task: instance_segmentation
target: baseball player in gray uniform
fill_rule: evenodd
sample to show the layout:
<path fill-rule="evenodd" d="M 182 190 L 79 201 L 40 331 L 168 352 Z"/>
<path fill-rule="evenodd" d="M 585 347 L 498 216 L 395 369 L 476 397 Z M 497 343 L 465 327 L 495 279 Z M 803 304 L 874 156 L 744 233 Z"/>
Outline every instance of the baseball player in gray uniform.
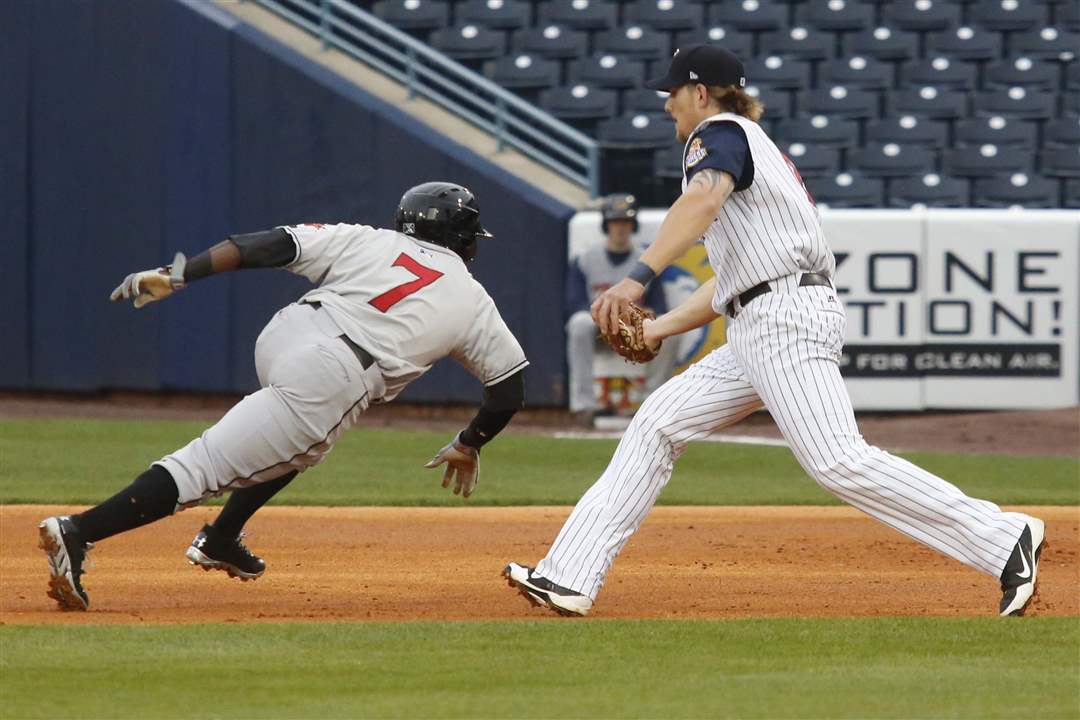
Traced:
<path fill-rule="evenodd" d="M 564 614 L 583 615 L 589 611 L 617 554 L 642 522 L 671 475 L 675 462 L 690 441 L 731 425 L 763 406 L 769 411 L 803 469 L 824 488 L 874 518 L 959 561 L 1001 580 L 1000 615 L 1022 614 L 1034 595 L 1045 528 L 1041 520 L 968 496 L 943 479 L 867 443 L 860 435 L 838 365 L 845 332 L 845 313 L 833 285 L 834 259 L 823 235 L 818 213 L 794 168 L 757 123 L 763 107 L 742 90 L 746 81 L 742 63 L 732 53 L 712 45 L 694 45 L 678 49 L 665 76 L 647 85 L 670 93 L 665 105 L 685 146 L 683 193 L 671 207 L 654 241 L 628 276 L 596 300 L 591 310 L 601 328 L 613 328 L 626 305 L 639 299 L 652 279 L 702 237 L 715 277 L 675 309 L 643 326 L 648 344 L 728 315 L 727 343 L 666 383 L 643 404 L 623 437 L 607 469 L 577 504 L 544 559 L 534 568 L 511 562 L 503 571 L 509 582 L 530 600 Z"/>
<path fill-rule="evenodd" d="M 112 300 L 132 299 L 139 308 L 212 274 L 245 268 L 282 267 L 310 279 L 316 287 L 272 317 L 256 342 L 255 359 L 261 389 L 245 397 L 201 436 L 155 462 L 129 486 L 101 504 L 78 515 L 46 518 L 39 526 L 39 542 L 48 557 L 51 576 L 48 593 L 65 610 L 86 610 L 90 602 L 81 582 L 85 555 L 92 543 L 157 520 L 223 492 L 235 490 L 215 524 L 204 527 L 187 553 L 189 560 L 204 567 L 222 569 L 243 578 L 261 575 L 265 565 L 239 544 L 239 532 L 247 518 L 298 473 L 319 463 L 370 404 L 390 401 L 442 357 L 451 356 L 484 383 L 484 401 L 472 422 L 434 456 L 426 467 L 446 465 L 442 485 L 468 498 L 478 481 L 480 448 L 500 432 L 523 404 L 525 355 L 489 296 L 466 268 L 477 252 L 477 241 L 492 237 L 481 225 L 478 203 L 470 190 L 451 183 L 431 182 L 409 189 L 400 201 L 393 230 L 350 224 L 308 224 L 231 237 L 188 261 L 179 253 L 171 266 L 132 274 L 112 293 Z"/>
<path fill-rule="evenodd" d="M 632 237 L 638 228 L 637 214 L 638 204 L 633 195 L 617 194 L 605 197 L 601 204 L 601 228 L 605 235 L 605 241 L 586 248 L 568 265 L 565 308 L 568 314 L 566 328 L 568 340 L 567 353 L 569 376 L 569 408 L 584 424 L 591 425 L 594 416 L 599 410 L 594 389 L 594 358 L 599 331 L 590 311 L 591 303 L 603 292 L 625 277 L 628 270 L 640 256 L 641 250 L 634 245 Z M 667 343 L 646 369 L 646 392 L 652 392 L 671 376 L 676 362 L 676 343 Z M 652 283 L 644 296 L 644 305 L 659 315 L 667 309 L 662 283 Z"/>

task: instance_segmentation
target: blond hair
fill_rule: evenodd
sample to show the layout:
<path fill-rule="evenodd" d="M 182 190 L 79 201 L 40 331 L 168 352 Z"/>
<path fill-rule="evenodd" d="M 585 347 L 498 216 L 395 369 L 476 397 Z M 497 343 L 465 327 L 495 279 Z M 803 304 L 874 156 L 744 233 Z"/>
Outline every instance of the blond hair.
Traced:
<path fill-rule="evenodd" d="M 759 100 L 750 95 L 744 89 L 731 85 L 727 86 L 708 86 L 709 97 L 719 103 L 723 111 L 730 112 L 747 118 L 755 122 L 759 121 L 763 114 L 765 107 Z"/>

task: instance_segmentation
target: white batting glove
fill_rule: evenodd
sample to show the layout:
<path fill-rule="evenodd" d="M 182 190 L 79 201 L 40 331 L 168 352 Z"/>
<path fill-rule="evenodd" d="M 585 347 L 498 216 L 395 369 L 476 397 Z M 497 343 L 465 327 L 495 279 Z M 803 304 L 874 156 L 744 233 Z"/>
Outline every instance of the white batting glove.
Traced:
<path fill-rule="evenodd" d="M 129 274 L 124 280 L 110 295 L 110 300 L 115 301 L 134 299 L 134 307 L 138 309 L 151 302 L 160 300 L 185 286 L 183 277 L 186 264 L 186 258 L 183 253 L 177 252 L 172 264 L 166 267 Z"/>
<path fill-rule="evenodd" d="M 447 489 L 452 478 L 455 478 L 454 495 L 460 494 L 466 498 L 470 496 L 478 483 L 479 467 L 479 449 L 467 445 L 461 442 L 459 433 L 452 442 L 440 449 L 434 457 L 425 464 L 424 468 L 433 468 L 445 463 L 447 467 L 443 476 L 442 487 Z"/>

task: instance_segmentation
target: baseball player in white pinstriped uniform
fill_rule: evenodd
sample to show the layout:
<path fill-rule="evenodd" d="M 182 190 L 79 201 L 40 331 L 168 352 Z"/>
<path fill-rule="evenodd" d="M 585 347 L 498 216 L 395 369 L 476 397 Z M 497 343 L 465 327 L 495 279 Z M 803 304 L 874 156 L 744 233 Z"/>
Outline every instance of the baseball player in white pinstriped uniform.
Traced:
<path fill-rule="evenodd" d="M 647 85 L 670 93 L 666 107 L 685 146 L 683 193 L 666 216 L 656 239 L 629 275 L 596 300 L 591 310 L 602 329 L 612 328 L 628 303 L 639 299 L 648 283 L 702 236 L 715 276 L 682 304 L 645 326 L 645 340 L 652 343 L 728 315 L 728 343 L 666 383 L 645 401 L 622 439 L 607 469 L 577 504 L 546 556 L 533 568 L 511 562 L 503 574 L 528 599 L 563 614 L 585 615 L 590 609 L 616 556 L 644 519 L 671 476 L 675 462 L 690 441 L 729 426 L 764 406 L 771 414 L 804 470 L 827 490 L 876 519 L 945 554 L 1002 581 L 1001 615 L 1022 614 L 1034 595 L 1045 528 L 1041 519 L 1003 511 L 992 502 L 971 498 L 941 478 L 866 443 L 859 432 L 838 365 L 845 332 L 845 313 L 832 284 L 835 262 L 822 233 L 819 216 L 794 167 L 756 122 L 763 108 L 746 93 L 743 66 L 733 54 L 716 46 L 694 45 L 677 50 L 666 76 Z"/>
<path fill-rule="evenodd" d="M 481 225 L 478 205 L 471 191 L 453 183 L 432 182 L 407 190 L 397 209 L 394 231 L 355 224 L 308 224 L 231 237 L 188 261 L 179 253 L 172 266 L 130 274 L 112 294 L 112 300 L 133 299 L 136 308 L 164 298 L 185 285 L 217 273 L 246 268 L 282 267 L 310 279 L 317 287 L 273 316 L 256 342 L 255 359 L 261 388 L 243 399 L 197 439 L 157 461 L 118 494 L 78 515 L 46 518 L 39 526 L 40 545 L 49 558 L 49 595 L 65 610 L 86 610 L 90 602 L 81 582 L 83 560 L 92 543 L 149 523 L 228 490 L 233 493 L 215 522 L 203 528 L 185 554 L 193 564 L 248 580 L 262 575 L 266 565 L 239 542 L 240 530 L 253 513 L 301 472 L 321 462 L 343 432 L 350 428 L 371 403 L 388 402 L 441 358 L 451 355 L 484 383 L 484 401 L 471 423 L 429 461 L 426 468 L 446 464 L 442 485 L 468 498 L 478 481 L 480 448 L 502 430 L 523 403 L 525 355 L 486 291 L 467 271 L 480 239 L 492 237 Z"/>

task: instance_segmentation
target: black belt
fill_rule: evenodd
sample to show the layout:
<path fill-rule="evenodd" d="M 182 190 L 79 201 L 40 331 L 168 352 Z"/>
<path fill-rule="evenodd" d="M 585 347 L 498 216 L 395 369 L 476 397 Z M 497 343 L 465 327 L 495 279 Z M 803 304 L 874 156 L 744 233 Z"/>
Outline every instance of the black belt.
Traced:
<path fill-rule="evenodd" d="M 371 367 L 375 362 L 370 353 L 350 339 L 347 335 L 343 334 L 337 337 L 346 344 L 357 358 L 365 370 Z M 321 307 L 321 302 L 316 300 L 302 300 L 301 303 L 306 304 L 318 311 Z"/>
<path fill-rule="evenodd" d="M 752 300 L 771 291 L 770 287 L 768 282 L 762 282 L 738 295 L 738 300 L 743 309 Z M 829 276 L 819 273 L 806 273 L 801 276 L 798 284 L 800 287 L 807 286 L 832 286 Z M 731 318 L 735 318 L 738 312 L 736 309 L 735 300 L 731 300 L 725 307 L 726 314 Z"/>

